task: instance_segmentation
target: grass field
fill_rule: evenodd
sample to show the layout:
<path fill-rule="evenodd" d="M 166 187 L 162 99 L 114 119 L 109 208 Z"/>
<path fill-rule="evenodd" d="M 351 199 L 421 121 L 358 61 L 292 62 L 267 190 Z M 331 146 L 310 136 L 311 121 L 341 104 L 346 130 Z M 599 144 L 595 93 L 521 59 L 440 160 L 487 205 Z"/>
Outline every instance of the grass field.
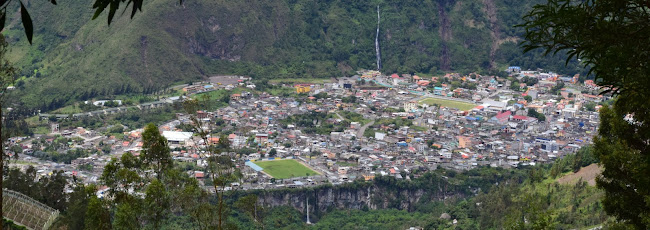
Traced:
<path fill-rule="evenodd" d="M 69 105 L 64 107 L 63 107 L 56 110 L 52 111 L 52 113 L 61 114 L 69 114 L 80 113 L 84 111 L 76 105 Z"/>
<path fill-rule="evenodd" d="M 310 175 L 317 175 L 318 173 L 303 165 L 294 160 L 274 160 L 272 161 L 257 161 L 254 163 L 263 168 L 263 171 L 269 174 L 277 179 L 283 179 L 295 177 L 300 177 Z"/>
<path fill-rule="evenodd" d="M 455 108 L 462 110 L 469 110 L 477 106 L 477 105 L 469 103 L 462 102 L 449 100 L 434 98 L 427 98 L 422 100 L 418 103 L 423 104 L 427 104 L 431 105 L 436 104 L 446 107 Z"/>

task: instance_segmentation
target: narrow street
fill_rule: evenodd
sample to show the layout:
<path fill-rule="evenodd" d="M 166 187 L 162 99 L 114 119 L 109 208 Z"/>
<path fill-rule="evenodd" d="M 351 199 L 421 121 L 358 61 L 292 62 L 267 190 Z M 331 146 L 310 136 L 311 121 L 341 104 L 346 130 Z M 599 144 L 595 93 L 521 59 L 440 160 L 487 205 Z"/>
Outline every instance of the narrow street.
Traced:
<path fill-rule="evenodd" d="M 358 138 L 362 137 L 364 133 L 367 128 L 375 123 L 375 120 L 372 120 L 372 121 L 362 126 L 357 133 L 357 138 Z"/>

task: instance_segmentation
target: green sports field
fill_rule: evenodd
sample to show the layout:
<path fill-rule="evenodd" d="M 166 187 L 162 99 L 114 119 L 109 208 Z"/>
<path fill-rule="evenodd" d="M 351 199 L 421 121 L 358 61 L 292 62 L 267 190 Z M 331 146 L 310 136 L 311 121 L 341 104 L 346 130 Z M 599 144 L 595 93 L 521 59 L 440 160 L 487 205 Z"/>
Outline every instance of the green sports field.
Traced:
<path fill-rule="evenodd" d="M 310 176 L 319 174 L 294 160 L 281 160 L 263 161 L 259 161 L 253 162 L 264 169 L 262 170 L 277 179 L 283 179 L 295 177 L 301 177 L 309 175 Z"/>
<path fill-rule="evenodd" d="M 437 98 L 427 98 L 422 100 L 418 103 L 423 104 L 427 104 L 431 105 L 436 104 L 446 107 L 455 108 L 462 110 L 469 110 L 477 106 L 478 105 L 469 103 L 450 100 L 441 99 Z"/>

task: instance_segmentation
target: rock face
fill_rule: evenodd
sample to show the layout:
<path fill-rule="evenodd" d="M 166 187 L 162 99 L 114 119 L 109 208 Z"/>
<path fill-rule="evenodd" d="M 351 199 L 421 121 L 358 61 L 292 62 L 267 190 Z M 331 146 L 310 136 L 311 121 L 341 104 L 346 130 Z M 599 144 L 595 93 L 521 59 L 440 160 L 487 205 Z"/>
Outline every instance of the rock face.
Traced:
<path fill-rule="evenodd" d="M 309 205 L 310 213 L 323 213 L 333 209 L 373 209 L 371 210 L 393 208 L 410 211 L 414 211 L 417 203 L 424 199 L 427 201 L 440 201 L 448 198 L 465 196 L 462 194 L 444 193 L 437 188 L 425 189 L 395 189 L 374 185 L 366 185 L 352 188 L 346 187 L 336 187 L 328 186 L 311 189 L 291 190 L 269 191 L 258 195 L 258 202 L 266 207 L 290 206 L 304 213 L 306 210 L 306 199 L 309 199 Z"/>

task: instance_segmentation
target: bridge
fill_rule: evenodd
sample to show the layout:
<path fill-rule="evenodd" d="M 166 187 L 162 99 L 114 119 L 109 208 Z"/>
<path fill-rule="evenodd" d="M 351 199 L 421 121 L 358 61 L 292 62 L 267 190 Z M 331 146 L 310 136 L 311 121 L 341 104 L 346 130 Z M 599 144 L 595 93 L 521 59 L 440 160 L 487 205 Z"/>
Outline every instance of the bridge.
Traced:
<path fill-rule="evenodd" d="M 21 193 L 3 188 L 2 213 L 4 218 L 13 221 L 15 224 L 23 226 L 30 230 L 45 230 L 49 228 L 59 215 L 59 211 L 37 201 Z"/>

